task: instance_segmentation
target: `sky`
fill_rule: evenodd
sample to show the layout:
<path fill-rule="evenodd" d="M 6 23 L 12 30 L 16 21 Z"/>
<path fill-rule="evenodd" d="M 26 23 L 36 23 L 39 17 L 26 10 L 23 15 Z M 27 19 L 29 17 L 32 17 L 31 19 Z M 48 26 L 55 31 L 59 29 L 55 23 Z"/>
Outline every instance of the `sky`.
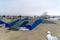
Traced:
<path fill-rule="evenodd" d="M 27 15 L 31 16 L 36 15 L 41 15 L 45 12 L 47 12 L 48 15 L 52 15 L 59 16 L 60 14 L 60 0 L 0 0 L 0 15 Z"/>

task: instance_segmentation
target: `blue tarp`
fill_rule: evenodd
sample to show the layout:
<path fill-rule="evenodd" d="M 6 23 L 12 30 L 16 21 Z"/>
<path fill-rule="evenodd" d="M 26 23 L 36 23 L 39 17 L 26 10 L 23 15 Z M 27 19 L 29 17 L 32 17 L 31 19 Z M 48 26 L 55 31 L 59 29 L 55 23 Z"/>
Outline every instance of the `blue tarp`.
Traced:
<path fill-rule="evenodd" d="M 16 25 L 14 24 L 21 20 L 18 19 L 16 20 L 15 20 L 10 23 L 6 23 L 5 26 L 6 27 L 10 27 L 14 25 Z"/>
<path fill-rule="evenodd" d="M 22 20 L 23 21 L 24 20 L 28 20 L 28 17 L 26 17 L 22 19 L 18 19 L 13 21 L 9 23 L 5 23 L 5 27 L 9 27 L 9 28 L 13 26 L 18 22 Z"/>
<path fill-rule="evenodd" d="M 37 27 L 38 24 L 42 23 L 42 19 L 38 19 L 31 25 L 26 25 L 26 28 L 30 30 L 35 29 L 33 28 Z"/>
<path fill-rule="evenodd" d="M 18 27 L 27 26 L 25 25 L 29 22 L 28 21 L 24 21 L 23 23 L 18 26 Z"/>
<path fill-rule="evenodd" d="M 0 19 L 0 24 L 5 24 L 5 22 L 4 22 L 1 20 Z"/>

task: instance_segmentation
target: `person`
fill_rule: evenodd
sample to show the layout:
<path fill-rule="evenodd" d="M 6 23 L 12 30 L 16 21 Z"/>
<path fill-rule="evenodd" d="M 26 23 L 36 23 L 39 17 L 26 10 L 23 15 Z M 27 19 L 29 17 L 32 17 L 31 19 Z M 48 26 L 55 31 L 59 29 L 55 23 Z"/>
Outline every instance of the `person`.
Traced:
<path fill-rule="evenodd" d="M 50 31 L 48 31 L 47 34 L 47 40 L 52 40 L 52 36 Z"/>
<path fill-rule="evenodd" d="M 55 35 L 54 37 L 50 31 L 49 30 L 47 33 L 47 40 L 59 40 Z"/>

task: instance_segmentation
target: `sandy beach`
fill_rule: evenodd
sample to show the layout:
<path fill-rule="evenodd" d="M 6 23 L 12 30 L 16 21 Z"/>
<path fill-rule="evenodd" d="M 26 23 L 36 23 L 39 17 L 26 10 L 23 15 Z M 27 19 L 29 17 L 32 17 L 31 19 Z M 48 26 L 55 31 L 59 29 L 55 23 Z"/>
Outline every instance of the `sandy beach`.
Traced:
<path fill-rule="evenodd" d="M 6 32 L 6 28 L 4 28 L 4 27 L 0 29 L 0 40 L 48 40 L 46 39 L 47 31 L 51 31 L 53 35 L 57 36 L 60 40 L 60 22 L 57 22 L 57 24 L 42 24 L 42 23 L 39 25 L 34 29 L 30 31 L 14 31 Z"/>

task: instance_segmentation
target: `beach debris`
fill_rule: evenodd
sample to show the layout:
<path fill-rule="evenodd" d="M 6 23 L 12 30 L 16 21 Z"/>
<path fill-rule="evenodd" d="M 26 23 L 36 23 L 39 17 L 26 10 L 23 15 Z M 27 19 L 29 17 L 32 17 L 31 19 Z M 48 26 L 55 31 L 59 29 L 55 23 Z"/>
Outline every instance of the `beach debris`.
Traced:
<path fill-rule="evenodd" d="M 20 29 L 19 30 L 24 31 L 28 31 L 30 30 L 24 27 L 20 27 Z"/>
<path fill-rule="evenodd" d="M 48 31 L 47 34 L 46 38 L 47 36 L 47 40 L 59 40 L 55 35 L 54 37 L 50 31 Z"/>

